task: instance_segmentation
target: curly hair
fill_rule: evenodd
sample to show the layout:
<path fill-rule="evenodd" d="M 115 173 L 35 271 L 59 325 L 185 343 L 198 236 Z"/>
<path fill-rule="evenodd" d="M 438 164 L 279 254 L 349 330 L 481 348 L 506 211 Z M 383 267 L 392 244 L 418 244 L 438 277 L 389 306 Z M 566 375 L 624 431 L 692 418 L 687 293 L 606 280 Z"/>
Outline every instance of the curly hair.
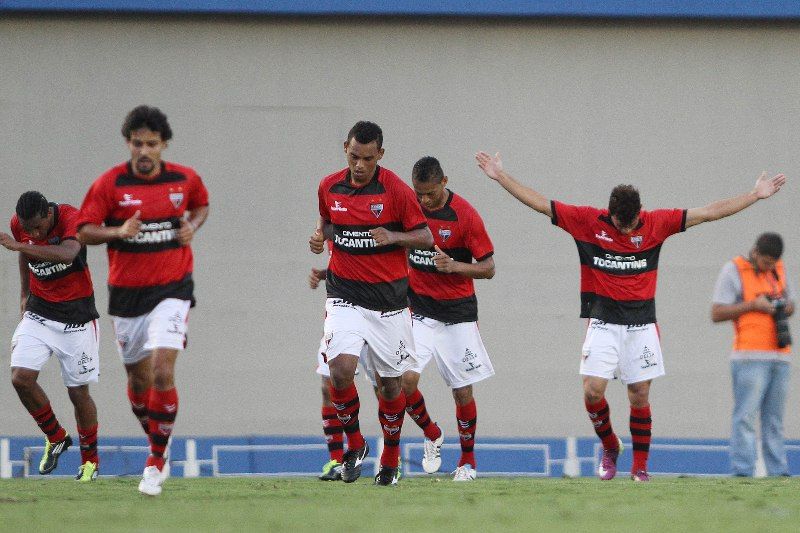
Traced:
<path fill-rule="evenodd" d="M 169 141 L 172 137 L 172 131 L 169 125 L 166 115 L 157 108 L 145 105 L 141 105 L 136 107 L 127 114 L 121 129 L 122 135 L 128 140 L 130 140 L 132 132 L 145 127 L 151 131 L 159 133 L 162 141 Z"/>
<path fill-rule="evenodd" d="M 641 207 L 640 195 L 637 189 L 631 185 L 621 185 L 615 187 L 611 193 L 608 206 L 609 215 L 616 218 L 621 227 L 629 227 L 640 213 Z"/>
<path fill-rule="evenodd" d="M 438 160 L 431 156 L 425 156 L 418 160 L 414 165 L 412 171 L 412 180 L 424 183 L 440 183 L 444 177 L 444 174 L 441 166 Z"/>
<path fill-rule="evenodd" d="M 43 194 L 37 191 L 29 191 L 22 194 L 19 198 L 16 207 L 16 214 L 21 221 L 26 221 L 31 219 L 38 215 L 43 218 L 48 215 L 49 207 L 49 203 Z"/>
<path fill-rule="evenodd" d="M 382 148 L 383 137 L 382 130 L 377 124 L 366 121 L 358 121 L 350 130 L 346 142 L 349 142 L 350 140 L 355 138 L 356 141 L 361 144 L 368 144 L 376 140 L 378 149 Z"/>

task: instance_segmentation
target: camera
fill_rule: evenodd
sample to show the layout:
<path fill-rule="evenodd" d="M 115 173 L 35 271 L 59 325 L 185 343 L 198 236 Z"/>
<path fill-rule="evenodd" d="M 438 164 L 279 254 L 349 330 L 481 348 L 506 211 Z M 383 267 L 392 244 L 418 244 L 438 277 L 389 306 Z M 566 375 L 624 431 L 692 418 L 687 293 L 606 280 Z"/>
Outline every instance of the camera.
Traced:
<path fill-rule="evenodd" d="M 792 342 L 789 329 L 788 318 L 785 311 L 786 303 L 785 299 L 781 298 L 772 299 L 774 309 L 773 318 L 775 322 L 777 335 L 778 347 L 783 348 L 789 346 Z"/>

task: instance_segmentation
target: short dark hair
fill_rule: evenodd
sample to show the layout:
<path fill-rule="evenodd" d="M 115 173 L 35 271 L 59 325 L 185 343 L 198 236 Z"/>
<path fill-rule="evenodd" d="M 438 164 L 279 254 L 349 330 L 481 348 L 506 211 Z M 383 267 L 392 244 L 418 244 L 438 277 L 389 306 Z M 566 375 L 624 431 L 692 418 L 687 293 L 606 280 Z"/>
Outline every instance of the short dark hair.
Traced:
<path fill-rule="evenodd" d="M 26 221 L 31 219 L 38 215 L 43 218 L 48 215 L 49 203 L 43 194 L 37 191 L 29 191 L 22 194 L 19 198 L 16 207 L 16 214 L 21 221 Z"/>
<path fill-rule="evenodd" d="M 122 135 L 128 140 L 130 140 L 132 132 L 145 127 L 151 131 L 159 133 L 162 141 L 169 141 L 172 137 L 172 131 L 169 125 L 166 115 L 157 108 L 145 105 L 141 105 L 136 107 L 127 114 L 121 129 Z"/>
<path fill-rule="evenodd" d="M 359 144 L 368 144 L 376 140 L 378 149 L 382 148 L 383 137 L 382 130 L 377 124 L 367 121 L 358 121 L 350 130 L 346 142 L 348 142 L 354 138 Z"/>
<path fill-rule="evenodd" d="M 444 173 L 438 160 L 431 156 L 425 156 L 418 160 L 414 165 L 412 171 L 412 179 L 419 182 L 426 183 L 430 182 L 435 183 L 440 183 L 444 177 Z"/>
<path fill-rule="evenodd" d="M 608 210 L 610 216 L 615 216 L 622 227 L 626 227 L 630 226 L 639 214 L 641 210 L 641 205 L 640 196 L 638 190 L 631 185 L 626 185 L 620 184 L 613 189 L 609 199 Z"/>
<path fill-rule="evenodd" d="M 780 259 L 783 251 L 783 240 L 779 234 L 772 232 L 767 232 L 760 235 L 757 239 L 755 245 L 756 252 L 761 255 L 765 255 L 775 259 Z"/>

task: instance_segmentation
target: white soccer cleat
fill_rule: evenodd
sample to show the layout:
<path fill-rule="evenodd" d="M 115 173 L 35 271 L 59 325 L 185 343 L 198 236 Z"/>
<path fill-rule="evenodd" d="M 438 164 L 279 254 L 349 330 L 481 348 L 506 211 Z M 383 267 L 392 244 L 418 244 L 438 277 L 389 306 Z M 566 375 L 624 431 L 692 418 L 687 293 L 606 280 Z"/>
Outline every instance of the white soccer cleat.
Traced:
<path fill-rule="evenodd" d="M 155 466 L 147 466 L 144 470 L 142 479 L 139 484 L 138 488 L 139 492 L 149 496 L 159 496 L 162 491 L 161 485 L 163 480 L 161 471 Z"/>
<path fill-rule="evenodd" d="M 477 475 L 476 470 L 472 468 L 472 466 L 468 464 L 460 466 L 454 471 L 453 481 L 458 482 L 463 482 L 474 481 Z"/>
<path fill-rule="evenodd" d="M 440 435 L 436 440 L 432 441 L 426 437 L 424 440 L 424 449 L 422 461 L 422 465 L 423 469 L 426 473 L 431 474 L 438 472 L 442 462 L 440 453 L 444 438 L 443 430 Z"/>

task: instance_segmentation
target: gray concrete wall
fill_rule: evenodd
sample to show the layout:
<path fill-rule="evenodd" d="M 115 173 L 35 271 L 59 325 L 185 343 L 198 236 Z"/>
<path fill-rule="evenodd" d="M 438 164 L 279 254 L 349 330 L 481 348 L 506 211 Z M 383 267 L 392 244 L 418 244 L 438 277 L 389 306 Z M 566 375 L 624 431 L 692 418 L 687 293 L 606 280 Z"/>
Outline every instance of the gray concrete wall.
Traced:
<path fill-rule="evenodd" d="M 698 206 L 749 190 L 761 169 L 786 172 L 792 181 L 779 196 L 731 219 L 698 227 L 671 239 L 663 248 L 657 301 L 668 375 L 653 386 L 654 434 L 662 436 L 726 437 L 731 401 L 727 356 L 732 327 L 709 323 L 709 300 L 719 267 L 735 254 L 746 252 L 759 231 L 776 230 L 786 237 L 788 268 L 797 284 L 800 103 L 800 33 L 797 26 L 512 21 L 320 19 L 6 18 L 0 20 L 0 212 L 6 221 L 21 191 L 38 188 L 53 200 L 77 204 L 96 175 L 128 156 L 118 129 L 125 113 L 139 103 L 158 105 L 169 115 L 175 134 L 166 158 L 197 167 L 211 192 L 211 218 L 195 240 L 198 307 L 191 313 L 189 349 L 180 356 L 177 373 L 181 402 L 177 431 L 183 434 L 318 434 L 320 424 L 315 352 L 321 332 L 324 293 L 307 289 L 306 272 L 325 263 L 306 249 L 316 216 L 316 190 L 320 177 L 345 165 L 340 146 L 349 127 L 358 119 L 376 120 L 386 132 L 384 164 L 406 178 L 415 159 L 430 154 L 441 159 L 453 187 L 481 211 L 496 245 L 497 277 L 478 283 L 482 333 L 498 374 L 476 388 L 481 434 L 549 436 L 592 434 L 583 410 L 577 366 L 585 324 L 578 316 L 578 263 L 572 238 L 520 205 L 477 170 L 472 157 L 476 150 L 502 151 L 508 171 L 551 197 L 578 204 L 604 204 L 613 185 L 628 181 L 640 187 L 646 208 Z M 90 256 L 102 316 L 102 380 L 94 389 L 104 434 L 139 434 L 125 396 L 123 370 L 115 350 L 106 307 L 106 260 L 103 248 L 92 248 Z M 0 434 L 34 434 L 38 431 L 17 400 L 8 380 L 8 342 L 17 320 L 18 272 L 14 254 L 0 249 L 0 337 L 8 339 L 0 357 Z M 452 400 L 432 367 L 421 381 L 433 415 L 454 434 Z M 49 363 L 41 379 L 63 423 L 74 426 L 55 362 Z M 609 393 L 614 423 L 627 434 L 624 387 L 612 382 Z M 360 380 L 364 432 L 376 435 L 375 399 Z M 787 436 L 800 437 L 794 384 L 788 405 Z"/>

